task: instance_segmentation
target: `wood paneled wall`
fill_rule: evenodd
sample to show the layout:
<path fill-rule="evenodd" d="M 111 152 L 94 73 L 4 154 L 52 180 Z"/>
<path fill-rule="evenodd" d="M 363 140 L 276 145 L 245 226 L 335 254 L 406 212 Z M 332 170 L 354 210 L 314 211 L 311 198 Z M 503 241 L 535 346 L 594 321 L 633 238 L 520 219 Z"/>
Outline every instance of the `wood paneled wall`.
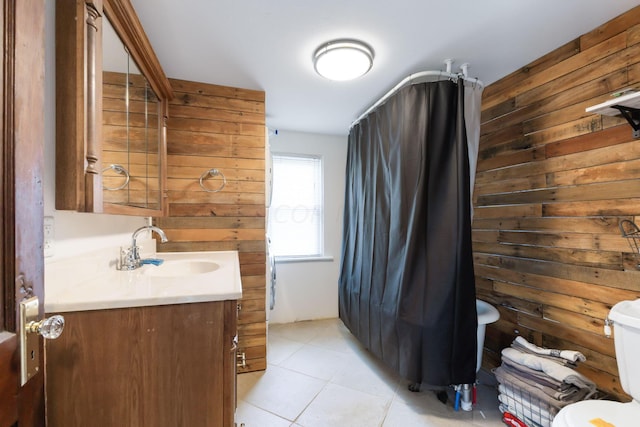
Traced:
<path fill-rule="evenodd" d="M 239 254 L 243 291 L 238 321 L 239 352 L 246 354 L 247 368 L 238 368 L 240 372 L 266 369 L 266 320 L 265 301 L 266 293 L 265 218 L 265 96 L 262 92 L 171 79 L 175 97 L 170 103 L 167 136 L 167 171 L 168 217 L 154 219 L 155 223 L 165 231 L 170 242 L 158 246 L 161 251 L 202 251 L 237 250 Z M 215 167 L 225 176 L 227 183 L 220 192 L 204 192 L 198 183 L 203 173 Z M 207 188 L 216 189 L 222 184 L 219 176 L 203 181 Z"/>
<path fill-rule="evenodd" d="M 622 219 L 635 219 L 640 213 L 640 140 L 633 140 L 631 127 L 622 119 L 586 113 L 585 108 L 608 100 L 611 93 L 627 87 L 640 88 L 640 7 L 637 7 L 488 86 L 483 94 L 481 136 L 475 192 L 473 235 L 477 296 L 498 306 L 502 319 L 487 328 L 484 363 L 488 369 L 499 364 L 499 352 L 519 334 L 541 346 L 581 350 L 589 359 L 578 370 L 595 381 L 601 389 L 627 401 L 618 379 L 613 340 L 603 336 L 603 325 L 610 308 L 618 301 L 640 298 L 640 272 L 626 240 L 620 236 L 618 225 Z"/>

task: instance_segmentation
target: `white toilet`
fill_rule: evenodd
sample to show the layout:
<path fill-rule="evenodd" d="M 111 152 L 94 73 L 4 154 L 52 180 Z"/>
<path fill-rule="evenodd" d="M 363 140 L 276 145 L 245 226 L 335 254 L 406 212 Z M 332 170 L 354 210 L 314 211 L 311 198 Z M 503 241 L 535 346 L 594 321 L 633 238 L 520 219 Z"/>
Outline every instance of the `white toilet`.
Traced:
<path fill-rule="evenodd" d="M 630 403 L 624 403 L 601 400 L 587 400 L 568 405 L 557 414 L 553 421 L 552 427 L 592 427 L 599 425 L 608 425 L 599 423 L 600 420 L 616 427 L 631 427 L 640 425 L 640 360 L 638 356 L 640 352 L 640 299 L 633 301 L 623 301 L 615 305 L 610 311 L 609 318 L 614 324 L 615 351 L 622 389 L 634 399 Z"/>

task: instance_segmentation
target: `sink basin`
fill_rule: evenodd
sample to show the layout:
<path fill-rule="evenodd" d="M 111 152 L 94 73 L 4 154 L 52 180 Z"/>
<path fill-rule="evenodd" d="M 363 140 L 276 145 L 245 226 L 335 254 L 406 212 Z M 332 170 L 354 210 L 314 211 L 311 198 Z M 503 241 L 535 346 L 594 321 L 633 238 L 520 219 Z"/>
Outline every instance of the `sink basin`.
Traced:
<path fill-rule="evenodd" d="M 237 251 L 161 252 L 148 252 L 143 254 L 143 258 L 148 260 L 159 259 L 165 260 L 160 266 L 146 264 L 136 270 L 117 270 L 114 264 L 108 265 L 101 259 L 113 252 L 103 250 L 97 254 L 92 254 L 79 260 L 73 257 L 69 257 L 54 261 L 47 267 L 48 277 L 45 310 L 51 313 L 110 309 L 232 300 L 242 299 L 242 281 Z M 68 271 L 75 271 L 70 276 Z"/>
<path fill-rule="evenodd" d="M 219 268 L 218 264 L 212 261 L 204 260 L 169 260 L 158 266 L 150 266 L 143 274 L 154 277 L 181 277 L 194 276 L 209 273 L 215 271 Z"/>

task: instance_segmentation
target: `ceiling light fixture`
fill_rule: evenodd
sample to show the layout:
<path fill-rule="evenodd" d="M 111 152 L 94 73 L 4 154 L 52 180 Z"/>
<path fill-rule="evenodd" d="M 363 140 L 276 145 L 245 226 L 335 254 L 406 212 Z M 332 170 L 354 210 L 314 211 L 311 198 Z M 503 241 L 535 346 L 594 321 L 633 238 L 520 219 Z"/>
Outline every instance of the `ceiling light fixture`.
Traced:
<path fill-rule="evenodd" d="M 365 74 L 371 69 L 373 62 L 373 50 L 368 46 L 362 42 L 355 40 L 334 40 L 323 44 L 314 52 L 314 68 L 318 74 L 330 80 L 341 81 L 351 80 L 359 77 Z"/>

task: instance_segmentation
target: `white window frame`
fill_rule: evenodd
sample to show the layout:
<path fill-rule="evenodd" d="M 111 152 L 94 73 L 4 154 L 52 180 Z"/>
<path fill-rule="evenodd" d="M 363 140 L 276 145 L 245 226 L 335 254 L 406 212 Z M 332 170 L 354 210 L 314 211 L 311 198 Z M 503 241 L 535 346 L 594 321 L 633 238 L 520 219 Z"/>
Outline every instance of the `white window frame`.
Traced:
<path fill-rule="evenodd" d="M 325 211 L 324 188 L 324 159 L 322 155 L 281 152 L 272 152 L 273 166 L 273 196 L 272 203 L 269 209 L 269 221 L 268 228 L 271 239 L 271 243 L 275 257 L 277 262 L 289 262 L 318 260 L 325 261 L 324 250 L 324 231 Z M 316 214 L 319 218 L 318 219 L 317 237 L 318 253 L 310 254 L 288 254 L 279 255 L 277 252 L 277 241 L 278 237 L 275 233 L 275 227 L 271 224 L 279 219 L 278 210 L 280 206 L 277 206 L 278 200 L 277 194 L 278 190 L 281 186 L 277 179 L 276 165 L 280 158 L 297 158 L 318 161 L 319 165 L 319 175 L 317 184 L 320 188 L 315 191 L 319 191 L 317 202 L 319 202 L 319 207 Z"/>

